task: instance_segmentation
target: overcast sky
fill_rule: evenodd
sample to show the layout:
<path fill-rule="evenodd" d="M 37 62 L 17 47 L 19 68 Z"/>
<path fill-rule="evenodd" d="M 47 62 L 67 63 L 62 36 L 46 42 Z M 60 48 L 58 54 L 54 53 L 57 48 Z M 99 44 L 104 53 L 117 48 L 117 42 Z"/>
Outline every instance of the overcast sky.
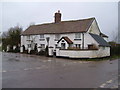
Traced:
<path fill-rule="evenodd" d="M 32 23 L 34 22 L 36 24 L 49 23 L 54 22 L 54 13 L 58 10 L 60 10 L 62 14 L 62 21 L 72 20 L 76 20 L 86 18 L 95 17 L 98 23 L 99 27 L 101 31 L 102 32 L 109 36 L 109 39 L 112 40 L 114 36 L 118 29 L 118 3 L 116 2 L 60 2 L 45 2 L 47 3 L 39 2 L 5 2 L 3 3 L 2 4 L 2 29 L 3 31 L 7 31 L 10 27 L 13 27 L 17 25 L 22 26 L 24 30 Z"/>

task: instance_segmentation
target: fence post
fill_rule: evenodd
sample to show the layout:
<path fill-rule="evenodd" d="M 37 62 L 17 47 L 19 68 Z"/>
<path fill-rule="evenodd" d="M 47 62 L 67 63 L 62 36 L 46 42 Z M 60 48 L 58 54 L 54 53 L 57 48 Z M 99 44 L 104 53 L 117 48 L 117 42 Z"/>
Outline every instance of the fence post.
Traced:
<path fill-rule="evenodd" d="M 20 47 L 20 51 L 22 54 L 23 50 L 23 46 Z"/>
<path fill-rule="evenodd" d="M 53 47 L 48 47 L 48 54 L 49 56 L 53 56 Z"/>
<path fill-rule="evenodd" d="M 56 47 L 56 56 L 60 56 L 60 47 Z"/>

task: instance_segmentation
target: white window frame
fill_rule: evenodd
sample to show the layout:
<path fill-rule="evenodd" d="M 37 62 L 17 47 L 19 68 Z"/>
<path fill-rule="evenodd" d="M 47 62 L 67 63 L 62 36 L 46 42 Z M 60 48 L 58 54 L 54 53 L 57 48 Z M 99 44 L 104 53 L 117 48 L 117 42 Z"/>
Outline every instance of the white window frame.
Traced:
<path fill-rule="evenodd" d="M 29 36 L 28 34 L 27 39 L 30 40 L 30 35 Z"/>
<path fill-rule="evenodd" d="M 81 33 L 75 33 L 75 39 L 81 39 Z"/>
<path fill-rule="evenodd" d="M 44 34 L 40 34 L 40 39 L 44 39 Z"/>

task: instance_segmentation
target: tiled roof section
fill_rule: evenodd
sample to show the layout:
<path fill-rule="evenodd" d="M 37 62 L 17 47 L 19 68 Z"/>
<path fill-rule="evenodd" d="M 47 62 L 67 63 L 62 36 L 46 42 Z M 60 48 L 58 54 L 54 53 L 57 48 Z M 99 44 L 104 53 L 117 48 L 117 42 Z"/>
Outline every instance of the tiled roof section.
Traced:
<path fill-rule="evenodd" d="M 99 34 L 103 37 L 107 37 L 108 39 L 108 36 L 102 33 Z"/>
<path fill-rule="evenodd" d="M 58 23 L 50 23 L 46 24 L 36 25 L 31 26 L 25 30 L 22 34 L 23 35 L 27 35 L 42 34 L 50 34 L 65 33 L 80 32 L 86 32 L 92 23 L 95 18 L 90 18 L 86 19 L 79 20 L 67 21 L 62 21 Z"/>
<path fill-rule="evenodd" d="M 90 33 L 91 36 L 97 41 L 100 46 L 110 46 L 103 38 L 95 34 Z"/>
<path fill-rule="evenodd" d="M 56 43 L 58 43 L 63 39 L 69 44 L 73 44 L 73 42 L 67 37 L 63 37 Z"/>

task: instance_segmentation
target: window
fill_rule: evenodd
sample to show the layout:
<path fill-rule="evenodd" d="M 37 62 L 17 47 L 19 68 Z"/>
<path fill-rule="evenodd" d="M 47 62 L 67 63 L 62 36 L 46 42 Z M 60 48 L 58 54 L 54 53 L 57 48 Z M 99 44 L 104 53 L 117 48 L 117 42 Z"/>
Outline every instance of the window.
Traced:
<path fill-rule="evenodd" d="M 41 34 L 40 37 L 41 38 L 38 40 L 43 41 L 46 40 L 44 38 L 44 34 Z"/>
<path fill-rule="evenodd" d="M 55 36 L 55 40 L 57 40 L 57 42 L 60 38 L 60 34 L 56 34 Z"/>
<path fill-rule="evenodd" d="M 81 33 L 75 33 L 75 39 L 80 39 L 81 37 Z"/>
<path fill-rule="evenodd" d="M 88 45 L 88 49 L 93 49 L 93 45 Z"/>
<path fill-rule="evenodd" d="M 31 44 L 28 44 L 28 48 L 32 47 L 31 46 Z"/>
<path fill-rule="evenodd" d="M 41 34 L 40 37 L 40 39 L 43 39 L 44 38 L 44 34 Z"/>
<path fill-rule="evenodd" d="M 65 43 L 61 43 L 61 49 L 65 49 L 66 46 Z"/>
<path fill-rule="evenodd" d="M 95 50 L 99 48 L 94 44 L 90 44 L 92 45 L 88 45 L 88 49 L 90 49 Z"/>
<path fill-rule="evenodd" d="M 44 48 L 45 48 L 45 44 L 41 44 L 41 47 Z"/>
<path fill-rule="evenodd" d="M 80 48 L 81 45 L 79 44 L 75 44 L 76 48 Z"/>
<path fill-rule="evenodd" d="M 30 39 L 30 35 L 26 37 L 28 38 L 27 39 L 29 40 Z"/>

